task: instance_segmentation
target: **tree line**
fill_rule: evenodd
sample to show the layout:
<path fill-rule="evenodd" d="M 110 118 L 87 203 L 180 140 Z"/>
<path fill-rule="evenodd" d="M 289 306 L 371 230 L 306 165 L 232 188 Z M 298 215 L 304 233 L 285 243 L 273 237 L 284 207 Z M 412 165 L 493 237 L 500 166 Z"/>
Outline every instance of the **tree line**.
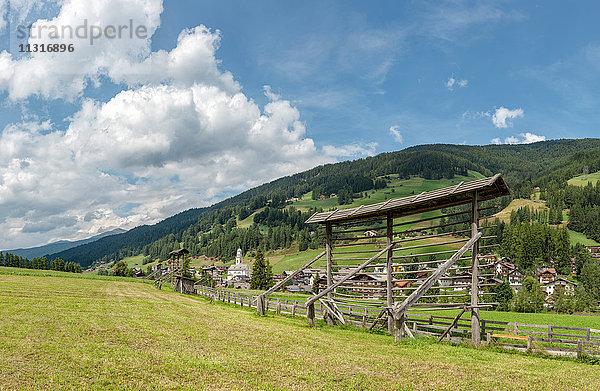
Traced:
<path fill-rule="evenodd" d="M 19 268 L 32 269 L 49 270 L 62 271 L 76 273 L 81 273 L 82 271 L 81 266 L 75 262 L 66 262 L 60 258 L 55 258 L 50 261 L 45 257 L 36 257 L 30 260 L 27 258 L 10 253 L 4 253 L 0 252 L 0 266 Z"/>

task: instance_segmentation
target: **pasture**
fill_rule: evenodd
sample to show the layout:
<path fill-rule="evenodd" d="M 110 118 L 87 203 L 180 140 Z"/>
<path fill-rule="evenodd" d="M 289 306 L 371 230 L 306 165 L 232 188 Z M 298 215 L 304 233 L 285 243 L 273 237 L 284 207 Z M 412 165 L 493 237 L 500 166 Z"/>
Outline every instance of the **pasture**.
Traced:
<path fill-rule="evenodd" d="M 165 289 L 159 291 L 150 284 L 107 278 L 73 278 L 58 272 L 19 274 L 0 267 L 0 389 L 344 389 L 595 389 L 600 382 L 598 367 L 569 360 L 560 360 L 436 343 L 424 338 L 395 345 L 390 336 L 349 328 L 308 327 L 306 319 L 272 315 L 260 318 L 254 311 L 220 303 L 210 303 L 201 297 L 181 295 Z"/>

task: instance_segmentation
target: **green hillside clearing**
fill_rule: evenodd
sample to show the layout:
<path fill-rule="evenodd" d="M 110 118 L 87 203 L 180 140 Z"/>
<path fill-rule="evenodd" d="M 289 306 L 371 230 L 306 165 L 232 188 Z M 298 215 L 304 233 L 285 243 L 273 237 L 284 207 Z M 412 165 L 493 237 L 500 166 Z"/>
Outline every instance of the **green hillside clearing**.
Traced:
<path fill-rule="evenodd" d="M 458 184 L 462 181 L 471 181 L 485 177 L 476 171 L 469 171 L 468 176 L 456 176 L 452 179 L 427 180 L 419 177 L 415 177 L 408 179 L 398 179 L 398 175 L 394 174 L 379 178 L 389 178 L 388 183 L 386 188 L 382 189 L 366 191 L 367 197 L 355 198 L 352 204 L 344 205 L 339 205 L 337 198 L 328 198 L 321 200 L 312 200 L 312 192 L 305 194 L 297 201 L 292 204 L 295 208 L 305 211 L 311 208 L 320 208 L 327 210 L 334 208 L 337 209 L 344 209 L 381 202 L 393 198 L 399 198 L 418 194 L 424 191 L 429 191 Z"/>
<path fill-rule="evenodd" d="M 600 171 L 597 172 L 585 175 L 580 175 L 570 179 L 568 182 L 569 185 L 580 186 L 585 186 L 589 183 L 592 183 L 592 185 L 596 185 L 596 184 L 600 179 Z"/>

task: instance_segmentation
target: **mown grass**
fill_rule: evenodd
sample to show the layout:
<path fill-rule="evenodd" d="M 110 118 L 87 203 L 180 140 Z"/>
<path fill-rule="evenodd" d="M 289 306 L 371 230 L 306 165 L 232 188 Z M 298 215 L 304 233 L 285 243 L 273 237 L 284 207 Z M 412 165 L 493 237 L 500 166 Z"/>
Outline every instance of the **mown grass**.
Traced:
<path fill-rule="evenodd" d="M 39 277 L 57 277 L 73 279 L 103 280 L 108 281 L 133 282 L 152 284 L 154 282 L 144 279 L 123 277 L 109 276 L 101 276 L 96 273 L 73 273 L 48 270 L 42 270 L 18 268 L 6 267 L 0 267 L 0 275 L 5 275 Z"/>
<path fill-rule="evenodd" d="M 88 278 L 42 277 L 2 274 L 0 280 L 0 389 L 326 389 L 595 389 L 600 382 L 600 372 L 593 366 L 577 362 L 503 353 L 492 350 L 437 344 L 425 339 L 395 345 L 389 336 L 339 328 L 310 328 L 304 319 L 281 316 L 259 317 L 252 311 L 234 306 L 208 302 L 200 298 L 156 289 L 149 284 Z"/>

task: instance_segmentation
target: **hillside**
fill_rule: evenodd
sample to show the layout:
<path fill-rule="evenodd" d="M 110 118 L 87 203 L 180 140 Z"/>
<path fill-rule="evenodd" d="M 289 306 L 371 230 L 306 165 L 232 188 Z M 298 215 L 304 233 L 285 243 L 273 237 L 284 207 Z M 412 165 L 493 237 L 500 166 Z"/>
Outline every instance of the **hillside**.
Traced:
<path fill-rule="evenodd" d="M 390 336 L 341 327 L 310 328 L 304 318 L 276 315 L 260 317 L 252 310 L 231 305 L 211 303 L 197 296 L 185 296 L 139 282 L 115 281 L 108 279 L 66 278 L 57 273 L 50 277 L 3 275 L 0 267 L 0 319 L 0 388 L 11 389 L 289 389 L 303 390 L 330 389 L 366 390 L 395 389 L 504 389 L 510 376 L 510 389 L 589 389 L 600 383 L 600 373 L 595 366 L 578 362 L 502 352 L 495 349 L 480 349 L 435 342 L 424 338 L 395 344 Z"/>
<path fill-rule="evenodd" d="M 186 211 L 155 225 L 139 227 L 128 232 L 54 254 L 68 261 L 75 261 L 86 267 L 99 260 L 110 261 L 141 253 L 158 257 L 170 248 L 178 248 L 180 243 L 193 252 L 214 257 L 232 257 L 238 247 L 248 250 L 257 246 L 265 239 L 260 236 L 269 235 L 269 227 L 273 231 L 269 247 L 287 246 L 291 236 L 296 237 L 307 228 L 301 222 L 317 208 L 326 209 L 360 203 L 378 202 L 376 198 L 368 199 L 368 193 L 374 191 L 379 195 L 394 188 L 394 182 L 417 177 L 427 180 L 444 180 L 477 172 L 484 176 L 499 172 L 503 174 L 515 196 L 528 197 L 533 185 L 542 185 L 554 180 L 562 183 L 581 172 L 585 165 L 591 170 L 600 170 L 600 139 L 548 141 L 525 145 L 504 145 L 468 146 L 439 144 L 418 146 L 363 159 L 321 166 L 256 187 L 207 208 Z M 298 198 L 293 216 L 283 217 L 276 226 L 260 225 L 259 231 L 253 231 L 248 218 L 262 208 L 279 209 L 286 205 L 286 200 Z M 302 203 L 334 192 L 339 199 L 327 199 L 320 203 Z M 229 231 L 242 220 L 248 232 Z M 403 195 L 396 193 L 383 196 L 396 197 Z M 320 244 L 309 242 L 308 246 Z"/>
<path fill-rule="evenodd" d="M 57 253 L 63 251 L 85 244 L 90 243 L 105 237 L 125 233 L 126 231 L 122 229 L 116 229 L 85 239 L 74 241 L 59 241 L 36 247 L 15 249 L 11 250 L 3 250 L 4 252 L 8 252 L 19 256 L 31 259 L 35 257 L 41 257 L 47 254 Z"/>

